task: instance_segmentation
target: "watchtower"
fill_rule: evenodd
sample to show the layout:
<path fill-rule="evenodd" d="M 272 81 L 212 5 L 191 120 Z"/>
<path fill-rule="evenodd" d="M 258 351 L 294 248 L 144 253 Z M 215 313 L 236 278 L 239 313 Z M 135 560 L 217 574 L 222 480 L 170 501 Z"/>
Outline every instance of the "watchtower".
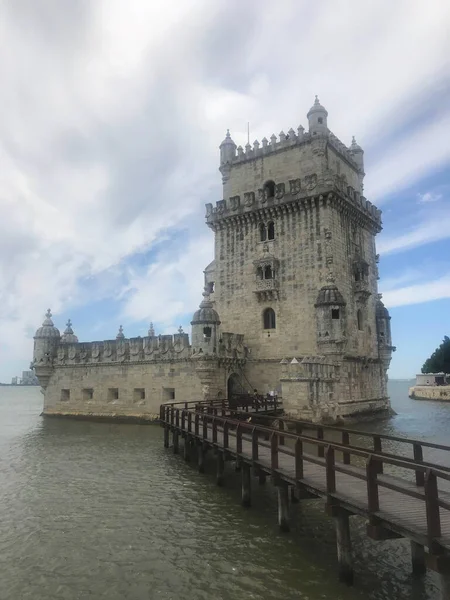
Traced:
<path fill-rule="evenodd" d="M 375 236 L 381 229 L 381 212 L 363 196 L 364 152 L 355 140 L 347 148 L 328 128 L 328 113 L 317 98 L 307 114 L 308 132 L 301 126 L 252 144 L 237 147 L 228 131 L 220 147 L 220 169 L 223 185 L 223 199 L 206 206 L 206 222 L 215 234 L 215 260 L 206 268 L 205 277 L 211 299 L 225 329 L 242 334 L 251 351 L 247 374 L 256 387 L 278 388 L 283 375 L 279 362 L 314 356 L 327 356 L 340 366 L 340 382 L 344 373 L 350 373 L 346 391 L 355 399 L 386 397 L 386 347 L 381 361 L 377 332 L 376 311 L 378 274 Z M 369 365 L 363 372 L 360 364 Z"/>

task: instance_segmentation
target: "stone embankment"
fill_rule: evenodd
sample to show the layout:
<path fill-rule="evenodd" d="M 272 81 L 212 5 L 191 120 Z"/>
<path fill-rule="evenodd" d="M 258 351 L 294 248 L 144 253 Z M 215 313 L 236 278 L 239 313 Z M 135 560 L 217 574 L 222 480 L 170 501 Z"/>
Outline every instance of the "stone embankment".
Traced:
<path fill-rule="evenodd" d="M 409 396 L 411 399 L 424 400 L 429 400 L 450 401 L 450 386 L 414 386 L 409 389 Z"/>

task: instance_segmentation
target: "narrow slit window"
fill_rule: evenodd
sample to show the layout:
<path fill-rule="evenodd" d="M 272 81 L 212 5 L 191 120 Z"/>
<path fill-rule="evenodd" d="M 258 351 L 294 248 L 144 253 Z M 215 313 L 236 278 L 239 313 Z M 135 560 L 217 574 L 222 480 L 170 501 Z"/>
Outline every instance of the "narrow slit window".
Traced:
<path fill-rule="evenodd" d="M 357 315 L 357 322 L 358 330 L 362 331 L 363 329 L 363 318 L 362 311 L 359 309 L 358 308 Z"/>

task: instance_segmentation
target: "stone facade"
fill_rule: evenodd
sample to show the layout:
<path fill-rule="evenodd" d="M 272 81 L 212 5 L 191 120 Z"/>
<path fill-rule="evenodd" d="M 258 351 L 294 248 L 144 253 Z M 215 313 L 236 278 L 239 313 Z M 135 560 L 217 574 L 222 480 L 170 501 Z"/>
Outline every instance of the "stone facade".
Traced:
<path fill-rule="evenodd" d="M 276 389 L 282 396 L 288 414 L 313 420 L 336 420 L 388 411 L 387 373 L 393 349 L 390 331 L 390 317 L 377 292 L 378 270 L 374 236 L 381 230 L 381 212 L 363 196 L 364 165 L 362 148 L 354 142 L 347 148 L 327 128 L 327 112 L 317 99 L 308 113 L 308 133 L 301 127 L 242 148 L 235 145 L 228 132 L 220 147 L 220 168 L 223 184 L 223 199 L 206 207 L 206 223 L 215 233 L 215 257 L 205 270 L 205 298 L 192 320 L 192 345 L 185 334 L 132 339 L 126 340 L 120 331 L 117 340 L 84 344 L 73 341 L 71 328 L 61 337 L 53 333 L 47 338 L 36 332 L 34 365 L 45 389 L 45 412 L 88 412 L 155 415 L 161 401 L 170 399 L 164 390 L 175 390 L 175 400 L 224 397 L 233 392 L 256 389 L 263 394 Z M 108 387 L 119 388 L 118 398 L 108 400 Z M 70 389 L 69 400 L 61 400 L 61 389 Z M 99 389 L 89 401 L 84 389 Z M 135 390 L 145 389 L 145 397 L 138 401 Z M 62 342 L 67 334 L 70 344 Z"/>

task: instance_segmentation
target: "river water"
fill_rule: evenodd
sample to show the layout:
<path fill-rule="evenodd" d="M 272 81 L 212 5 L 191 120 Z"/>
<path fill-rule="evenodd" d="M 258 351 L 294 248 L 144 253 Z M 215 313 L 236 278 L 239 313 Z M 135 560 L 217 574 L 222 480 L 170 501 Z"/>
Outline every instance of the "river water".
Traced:
<path fill-rule="evenodd" d="M 90 599 L 127 600 L 233 600 L 252 599 L 301 600 L 404 599 L 424 600 L 438 598 L 438 581 L 434 572 L 416 581 L 410 574 L 409 542 L 402 540 L 374 542 L 365 537 L 363 520 L 355 516 L 351 521 L 355 560 L 355 585 L 352 589 L 337 583 L 333 523 L 323 512 L 323 501 L 312 500 L 292 506 L 292 533 L 280 535 L 276 523 L 276 498 L 271 485 L 253 487 L 253 507 L 247 510 L 240 507 L 240 480 L 228 464 L 225 488 L 216 487 L 213 464 L 206 462 L 207 474 L 200 475 L 180 457 L 163 448 L 162 429 L 156 426 L 93 423 L 40 418 L 43 398 L 38 388 L 0 387 L 0 600 L 67 600 Z M 364 424 L 364 429 L 449 443 L 450 404 L 408 400 L 407 391 L 411 382 L 395 381 L 390 383 L 391 402 L 398 415 L 387 421 Z"/>

